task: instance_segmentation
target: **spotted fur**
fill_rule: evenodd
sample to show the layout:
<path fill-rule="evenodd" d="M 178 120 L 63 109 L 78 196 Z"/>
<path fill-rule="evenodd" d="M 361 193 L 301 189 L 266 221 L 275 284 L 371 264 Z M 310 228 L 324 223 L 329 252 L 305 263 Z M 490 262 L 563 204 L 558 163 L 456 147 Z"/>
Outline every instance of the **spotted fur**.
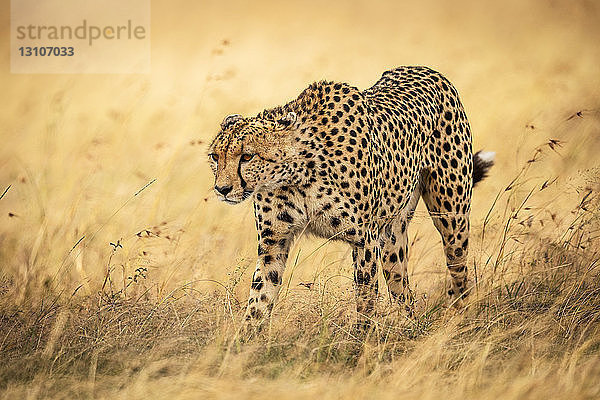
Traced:
<path fill-rule="evenodd" d="M 485 176 L 493 163 L 493 153 L 473 156 L 470 127 L 456 89 L 443 75 L 426 67 L 402 67 L 385 72 L 374 86 L 363 91 L 344 83 L 322 81 L 312 84 L 295 99 L 283 106 L 265 110 L 254 117 L 228 116 L 209 149 L 210 164 L 215 175 L 215 191 L 220 200 L 234 204 L 252 196 L 258 235 L 258 263 L 252 279 L 246 319 L 253 321 L 269 316 L 277 296 L 291 243 L 300 232 L 307 231 L 321 237 L 344 241 L 352 247 L 358 313 L 368 316 L 373 310 L 377 283 L 376 274 L 380 264 L 391 295 L 410 312 L 413 301 L 407 271 L 408 244 L 407 228 L 419 200 L 423 199 L 442 239 L 451 280 L 449 294 L 456 302 L 468 294 L 467 263 L 470 203 L 473 184 Z"/>

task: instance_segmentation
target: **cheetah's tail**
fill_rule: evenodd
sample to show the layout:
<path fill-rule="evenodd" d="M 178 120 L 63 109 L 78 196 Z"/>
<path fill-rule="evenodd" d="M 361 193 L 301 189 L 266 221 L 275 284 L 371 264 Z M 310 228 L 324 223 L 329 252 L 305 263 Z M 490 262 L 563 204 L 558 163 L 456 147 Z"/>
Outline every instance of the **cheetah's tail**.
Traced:
<path fill-rule="evenodd" d="M 480 181 L 487 177 L 489 169 L 494 165 L 495 152 L 487 151 L 482 151 L 480 150 L 473 155 L 473 187 Z"/>

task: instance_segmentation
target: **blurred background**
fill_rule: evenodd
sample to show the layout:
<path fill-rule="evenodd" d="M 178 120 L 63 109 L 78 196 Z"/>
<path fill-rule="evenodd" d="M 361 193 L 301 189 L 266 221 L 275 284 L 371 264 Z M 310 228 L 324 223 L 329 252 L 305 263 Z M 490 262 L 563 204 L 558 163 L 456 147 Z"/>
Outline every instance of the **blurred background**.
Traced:
<path fill-rule="evenodd" d="M 427 65 L 445 74 L 458 88 L 474 131 L 474 148 L 497 152 L 497 166 L 474 193 L 473 220 L 475 235 L 498 193 L 502 192 L 540 147 L 551 139 L 560 141 L 535 156 L 545 160 L 530 171 L 532 186 L 552 181 L 556 191 L 542 197 L 538 204 L 546 208 L 558 193 L 564 195 L 559 204 L 567 209 L 589 182 L 581 177 L 598 166 L 600 88 L 599 3 L 594 1 L 457 1 L 453 2 L 335 1 L 325 2 L 215 1 L 181 1 L 153 2 L 151 31 L 152 73 L 135 75 L 21 75 L 8 73 L 8 59 L 2 59 L 3 106 L 0 110 L 0 189 L 10 188 L 0 202 L 0 261 L 3 273 L 25 290 L 44 285 L 90 293 L 98 291 L 117 240 L 121 244 L 112 261 L 129 277 L 137 267 L 148 268 L 146 284 L 158 293 L 196 279 L 226 280 L 237 267 L 243 280 L 250 279 L 243 271 L 254 264 L 255 234 L 250 204 L 231 207 L 217 201 L 212 192 L 212 177 L 206 161 L 206 148 L 224 116 L 233 113 L 249 115 L 293 99 L 312 81 L 324 79 L 347 82 L 365 89 L 374 83 L 385 70 L 402 65 Z M 347 247 L 312 239 L 299 242 L 292 255 L 302 261 L 295 270 L 294 282 L 318 280 L 318 274 L 351 274 Z M 445 273 L 439 241 L 423 208 L 419 209 L 411 233 L 414 243 L 410 269 L 417 287 L 425 287 Z M 2 8 L 3 51 L 7 54 L 9 21 L 7 1 Z M 473 252 L 483 259 L 492 251 L 474 243 Z M 237 295 L 243 297 L 247 288 L 242 284 Z"/>
<path fill-rule="evenodd" d="M 320 398 L 368 396 L 387 390 L 404 390 L 415 398 L 461 398 L 478 390 L 489 398 L 522 398 L 535 389 L 538 397 L 591 398 L 598 394 L 598 347 L 597 308 L 598 212 L 600 129 L 600 2 L 588 0 L 422 1 L 152 1 L 151 74 L 10 75 L 8 56 L 0 59 L 0 298 L 1 357 L 8 362 L 0 370 L 0 388 L 13 387 L 6 398 L 43 397 L 72 390 L 70 398 L 104 393 L 106 397 L 142 398 L 172 394 L 185 387 L 188 398 L 198 398 L 193 388 L 231 397 L 260 395 L 267 382 L 246 380 L 249 375 L 284 380 L 268 384 L 272 392 L 291 397 L 307 391 Z M 474 148 L 496 152 L 496 166 L 474 192 L 472 209 L 471 270 L 478 285 L 476 300 L 484 302 L 464 324 L 436 314 L 444 300 L 446 270 L 440 240 L 423 206 L 419 207 L 410 229 L 409 271 L 420 309 L 422 325 L 401 330 L 396 339 L 365 346 L 359 359 L 347 328 L 353 314 L 349 247 L 315 238 L 301 238 L 292 250 L 266 354 L 262 343 L 233 349 L 239 305 L 244 303 L 256 257 L 256 236 L 250 202 L 233 207 L 217 201 L 205 150 L 227 114 L 255 115 L 263 109 L 288 102 L 315 80 L 328 79 L 368 89 L 386 70 L 402 65 L 427 65 L 446 75 L 459 91 L 472 127 Z M 9 55 L 9 1 L 2 0 L 0 51 Z M 176 377 L 168 385 L 160 378 L 168 375 Z"/>
<path fill-rule="evenodd" d="M 10 189 L 0 202 L 0 261 L 5 274 L 26 285 L 51 284 L 72 289 L 80 285 L 89 295 L 102 281 L 113 243 L 120 239 L 119 263 L 129 276 L 138 265 L 148 268 L 148 278 L 159 292 L 198 278 L 223 280 L 237 267 L 247 268 L 254 263 L 255 232 L 250 204 L 231 207 L 216 201 L 211 189 L 212 177 L 206 161 L 206 148 L 224 116 L 233 113 L 251 115 L 294 98 L 312 81 L 323 79 L 347 82 L 366 89 L 386 70 L 401 65 L 427 65 L 445 74 L 457 86 L 472 125 L 475 148 L 497 152 L 497 163 L 490 176 L 474 193 L 473 222 L 476 231 L 498 192 L 503 190 L 539 146 L 555 138 L 566 145 L 544 154 L 552 158 L 535 170 L 530 178 L 542 182 L 559 177 L 559 192 L 576 191 L 581 172 L 598 166 L 600 88 L 599 3 L 592 1 L 418 2 L 368 1 L 318 2 L 181 1 L 152 3 L 151 35 L 152 73 L 145 75 L 9 75 L 7 59 L 2 60 L 3 105 L 0 111 L 0 183 Z M 411 273 L 444 274 L 439 242 L 422 207 L 410 232 L 417 244 L 412 250 Z M 330 244 L 321 248 L 297 268 L 297 279 L 314 280 L 316 266 L 331 265 L 331 273 L 341 270 L 350 275 L 347 248 Z M 313 240 L 297 245 L 294 254 L 308 255 L 323 242 Z M 8 4 L 3 7 L 3 38 L 8 38 Z M 413 279 L 416 285 L 427 285 L 428 279 Z M 154 182 L 137 196 L 132 196 L 149 182 Z M 144 237 L 135 234 L 145 230 L 152 232 Z M 8 42 L 0 44 L 7 53 Z"/>

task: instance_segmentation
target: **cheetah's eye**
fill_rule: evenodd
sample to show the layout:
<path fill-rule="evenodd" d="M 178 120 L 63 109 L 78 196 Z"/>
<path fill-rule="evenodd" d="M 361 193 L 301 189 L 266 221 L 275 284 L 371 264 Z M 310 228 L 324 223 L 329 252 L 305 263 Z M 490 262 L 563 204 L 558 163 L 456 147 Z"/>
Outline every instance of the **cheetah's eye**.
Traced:
<path fill-rule="evenodd" d="M 241 157 L 241 161 L 246 162 L 247 162 L 254 158 L 254 154 L 243 154 Z"/>
<path fill-rule="evenodd" d="M 213 153 L 211 153 L 210 155 L 209 153 L 209 158 L 214 162 L 218 162 L 218 158 L 219 158 L 217 154 Z"/>

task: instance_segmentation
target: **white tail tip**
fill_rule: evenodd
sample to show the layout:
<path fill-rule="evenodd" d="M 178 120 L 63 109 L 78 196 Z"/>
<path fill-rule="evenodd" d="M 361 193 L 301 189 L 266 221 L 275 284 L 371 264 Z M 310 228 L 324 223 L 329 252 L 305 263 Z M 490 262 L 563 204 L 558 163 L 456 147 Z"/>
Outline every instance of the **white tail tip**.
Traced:
<path fill-rule="evenodd" d="M 478 158 L 487 163 L 493 163 L 496 155 L 496 153 L 492 151 L 480 151 L 478 154 Z"/>

